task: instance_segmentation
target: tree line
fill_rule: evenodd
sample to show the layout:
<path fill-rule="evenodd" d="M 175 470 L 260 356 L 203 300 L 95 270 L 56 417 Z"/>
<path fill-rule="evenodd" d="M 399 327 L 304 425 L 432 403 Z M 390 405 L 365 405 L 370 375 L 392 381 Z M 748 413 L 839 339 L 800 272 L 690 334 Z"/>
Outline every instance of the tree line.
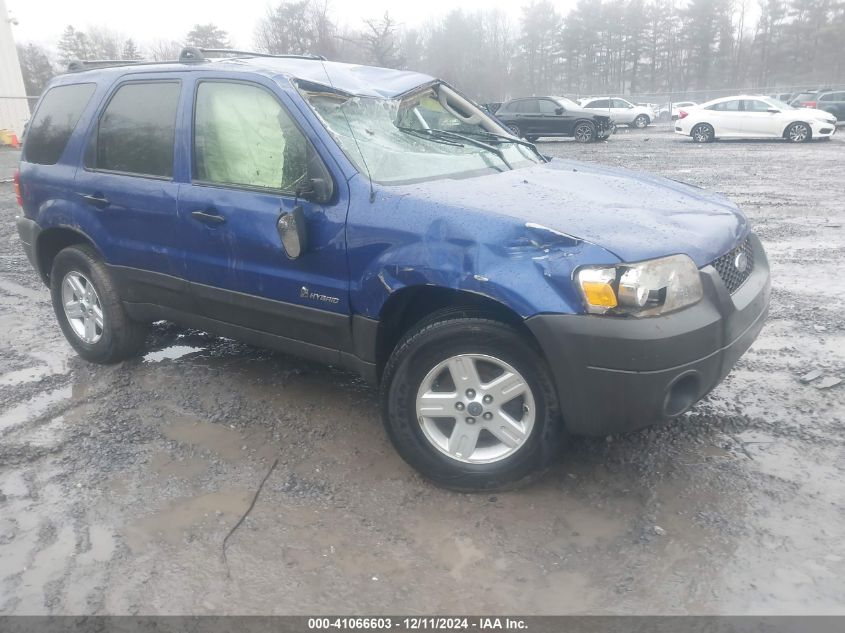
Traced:
<path fill-rule="evenodd" d="M 453 10 L 422 25 L 402 25 L 388 14 L 363 20 L 359 27 L 341 26 L 328 0 L 289 0 L 272 7 L 258 19 L 251 48 L 268 53 L 316 53 L 333 60 L 415 70 L 443 78 L 481 102 L 496 101 L 523 94 L 651 94 L 747 88 L 845 83 L 845 0 L 581 0 L 569 14 L 561 14 L 550 0 L 532 0 L 523 5 L 517 21 L 496 8 L 476 11 Z M 182 41 L 158 40 L 142 46 L 134 38 L 123 38 L 104 27 L 80 31 L 69 25 L 57 42 L 57 61 L 62 67 L 73 59 L 176 59 L 183 45 L 211 48 L 228 48 L 230 35 L 214 24 L 196 24 Z M 19 55 L 28 93 L 36 95 L 58 70 L 50 53 L 39 45 L 19 45 Z"/>

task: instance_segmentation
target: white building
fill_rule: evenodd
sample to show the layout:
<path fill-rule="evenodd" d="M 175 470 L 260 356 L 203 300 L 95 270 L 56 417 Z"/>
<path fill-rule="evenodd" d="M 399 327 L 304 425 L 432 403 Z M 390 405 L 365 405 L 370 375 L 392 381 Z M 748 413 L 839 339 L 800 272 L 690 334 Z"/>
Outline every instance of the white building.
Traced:
<path fill-rule="evenodd" d="M 12 34 L 12 30 L 8 12 L 5 5 L 5 0 L 0 0 L 0 129 L 10 129 L 20 138 L 23 133 L 24 126 L 30 115 L 16 47 Z"/>

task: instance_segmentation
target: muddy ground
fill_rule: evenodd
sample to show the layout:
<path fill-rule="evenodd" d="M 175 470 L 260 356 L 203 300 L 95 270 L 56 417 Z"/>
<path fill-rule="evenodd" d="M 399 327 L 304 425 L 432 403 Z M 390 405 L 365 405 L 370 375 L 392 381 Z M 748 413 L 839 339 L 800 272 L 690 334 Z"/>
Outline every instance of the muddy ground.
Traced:
<path fill-rule="evenodd" d="M 845 183 L 845 133 L 827 143 L 725 142 L 700 147 L 659 129 L 621 131 L 608 142 L 584 147 L 567 141 L 542 143 L 544 152 L 652 171 L 724 192 L 746 209 L 768 250 L 775 282 L 771 317 L 761 336 L 727 380 L 692 411 L 668 426 L 623 436 L 573 441 L 547 479 L 521 491 L 492 495 L 453 494 L 419 478 L 394 452 L 383 432 L 373 391 L 352 375 L 172 326 L 156 326 L 145 357 L 106 368 L 77 359 L 59 331 L 47 295 L 19 247 L 12 219 L 17 212 L 11 183 L 0 184 L 0 614 L 80 614 L 543 613 L 845 613 L 845 383 L 825 390 L 797 379 L 816 367 L 826 376 L 845 377 Z M 220 546 L 276 458 L 280 459 L 250 516 L 229 540 L 227 573 Z M 0 181 L 9 177 L 18 153 L 0 151 Z"/>

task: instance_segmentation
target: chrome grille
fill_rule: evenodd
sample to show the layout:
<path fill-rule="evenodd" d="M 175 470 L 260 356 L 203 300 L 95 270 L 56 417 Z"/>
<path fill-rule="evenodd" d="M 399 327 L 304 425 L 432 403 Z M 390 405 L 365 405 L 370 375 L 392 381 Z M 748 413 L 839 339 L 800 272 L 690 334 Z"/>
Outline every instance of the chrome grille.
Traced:
<path fill-rule="evenodd" d="M 741 244 L 729 252 L 713 261 L 711 265 L 718 271 L 719 275 L 731 295 L 738 290 L 751 274 L 754 267 L 754 261 L 753 250 L 751 247 L 750 241 L 747 237 Z M 747 261 L 744 271 L 736 266 L 737 258 L 743 253 Z"/>

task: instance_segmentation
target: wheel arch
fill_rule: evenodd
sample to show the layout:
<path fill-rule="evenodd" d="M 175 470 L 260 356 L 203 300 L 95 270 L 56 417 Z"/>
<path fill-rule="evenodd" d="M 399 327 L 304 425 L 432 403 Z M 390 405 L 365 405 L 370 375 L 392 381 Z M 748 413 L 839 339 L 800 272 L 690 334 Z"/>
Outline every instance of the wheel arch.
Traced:
<path fill-rule="evenodd" d="M 481 294 L 465 290 L 427 285 L 412 285 L 401 288 L 390 294 L 382 306 L 379 314 L 375 348 L 375 358 L 378 376 L 380 381 L 385 366 L 392 352 L 404 334 L 436 313 L 452 310 L 456 313 L 470 312 L 480 314 L 497 321 L 507 324 L 526 336 L 544 357 L 537 341 L 533 334 L 524 323 L 523 317 L 510 307 L 495 299 Z"/>
<path fill-rule="evenodd" d="M 55 226 L 43 230 L 39 234 L 35 244 L 35 252 L 39 275 L 44 283 L 50 285 L 50 274 L 55 257 L 63 249 L 76 244 L 84 244 L 93 248 L 101 258 L 102 254 L 92 239 L 79 229 L 65 226 Z"/>
<path fill-rule="evenodd" d="M 789 137 L 787 135 L 789 130 L 794 124 L 800 123 L 807 126 L 809 133 L 808 139 L 812 139 L 813 135 L 812 125 L 808 121 L 804 120 L 793 120 L 785 126 L 783 131 L 781 137 L 785 139 Z"/>

